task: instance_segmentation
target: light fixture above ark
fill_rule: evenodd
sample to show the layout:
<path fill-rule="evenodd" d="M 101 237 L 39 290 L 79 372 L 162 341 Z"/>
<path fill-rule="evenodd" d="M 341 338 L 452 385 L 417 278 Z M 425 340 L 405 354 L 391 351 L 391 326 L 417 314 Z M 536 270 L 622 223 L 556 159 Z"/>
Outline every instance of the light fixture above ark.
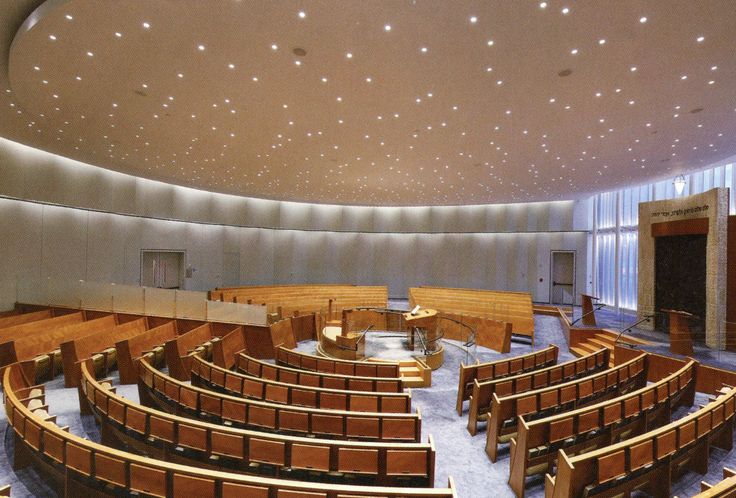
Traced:
<path fill-rule="evenodd" d="M 685 177 L 681 174 L 679 175 L 678 175 L 674 178 L 673 183 L 676 195 L 681 195 L 685 189 L 686 183 Z"/>

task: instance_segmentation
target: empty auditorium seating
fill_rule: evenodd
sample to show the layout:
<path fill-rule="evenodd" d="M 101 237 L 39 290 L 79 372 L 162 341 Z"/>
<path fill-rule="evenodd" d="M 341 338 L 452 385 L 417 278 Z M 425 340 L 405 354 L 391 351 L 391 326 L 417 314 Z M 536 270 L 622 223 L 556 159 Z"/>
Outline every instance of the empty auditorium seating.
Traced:
<path fill-rule="evenodd" d="M 414 287 L 409 289 L 409 301 L 412 308 L 417 305 L 448 313 L 455 313 L 480 317 L 512 323 L 512 334 L 530 336 L 533 346 L 534 336 L 534 324 L 531 294 L 524 292 L 493 291 L 489 290 L 435 287 Z"/>
<path fill-rule="evenodd" d="M 495 392 L 492 396 L 491 410 L 487 418 L 486 451 L 492 462 L 497 460 L 498 444 L 508 442 L 511 435 L 516 433 L 517 417 L 524 417 L 526 421 L 586 405 L 605 397 L 617 396 L 628 391 L 642 387 L 647 381 L 647 355 L 644 353 L 639 356 L 615 367 L 568 382 L 526 392 L 500 397 Z"/>
<path fill-rule="evenodd" d="M 318 372 L 371 377 L 381 377 L 398 378 L 400 375 L 400 365 L 396 362 L 378 362 L 341 360 L 307 354 L 280 347 L 277 350 L 276 359 L 278 363 L 300 369 Z"/>
<path fill-rule="evenodd" d="M 723 468 L 723 480 L 717 483 L 712 485 L 705 482 L 701 482 L 701 492 L 693 497 L 691 498 L 733 498 L 736 494 L 736 471 L 728 468 Z"/>
<path fill-rule="evenodd" d="M 66 497 L 89 495 L 114 496 L 135 494 L 163 497 L 197 496 L 203 498 L 226 498 L 240 496 L 259 498 L 279 497 L 342 498 L 362 496 L 392 498 L 407 497 L 455 497 L 452 481 L 446 489 L 356 486 L 295 481 L 222 472 L 149 458 L 119 450 L 78 437 L 31 410 L 22 400 L 36 388 L 29 385 L 16 363 L 3 372 L 3 389 L 8 420 L 15 433 L 15 468 L 22 468 L 31 464 L 38 464 L 38 469 L 50 475 L 59 493 Z M 398 470 L 403 469 L 405 455 L 395 455 Z"/>
<path fill-rule="evenodd" d="M 190 375 L 192 356 L 202 354 L 209 359 L 212 355 L 213 342 L 219 341 L 221 336 L 240 330 L 240 326 L 218 323 L 206 323 L 166 341 L 164 345 L 164 356 L 169 375 L 180 380 L 188 380 Z"/>
<path fill-rule="evenodd" d="M 139 390 L 143 405 L 156 407 L 182 415 L 212 422 L 229 424 L 238 427 L 297 435 L 312 435 L 325 438 L 419 442 L 421 435 L 421 419 L 419 411 L 413 414 L 358 412 L 316 409 L 265 402 L 227 395 L 189 385 L 166 375 L 152 367 L 145 357 L 138 362 L 140 373 Z"/>
<path fill-rule="evenodd" d="M 80 393 L 101 420 L 104 443 L 123 443 L 142 449 L 146 455 L 166 459 L 188 458 L 195 465 L 198 460 L 225 470 L 303 480 L 325 480 L 348 483 L 355 482 L 384 486 L 401 485 L 432 487 L 434 482 L 434 446 L 430 435 L 429 443 L 370 443 L 295 437 L 241 429 L 184 418 L 136 404 L 116 394 L 110 384 L 94 380 L 88 361 L 81 364 L 83 384 Z M 116 441 L 107 441 L 105 436 L 114 430 Z"/>
<path fill-rule="evenodd" d="M 490 411 L 493 393 L 499 396 L 505 396 L 528 391 L 558 384 L 595 373 L 608 367 L 609 349 L 602 349 L 587 356 L 542 369 L 503 378 L 480 383 L 475 379 L 471 397 L 468 418 L 468 431 L 474 436 L 477 432 L 478 421 L 485 418 L 486 414 Z"/>
<path fill-rule="evenodd" d="M 352 391 L 305 386 L 265 379 L 255 378 L 219 367 L 197 356 L 192 356 L 191 375 L 192 385 L 200 386 L 235 395 L 277 403 L 317 408 L 356 411 L 391 413 L 411 413 L 411 393 L 393 393 Z"/>
<path fill-rule="evenodd" d="M 403 390 L 401 378 L 371 377 L 324 373 L 309 371 L 272 364 L 241 353 L 237 355 L 236 359 L 238 371 L 254 377 L 280 381 L 299 385 L 356 391 L 387 392 L 399 392 Z"/>
<path fill-rule="evenodd" d="M 678 370 L 656 382 L 631 393 L 581 408 L 545 417 L 527 421 L 525 416 L 520 416 L 515 437 L 511 439 L 511 450 L 509 484 L 518 498 L 524 497 L 526 476 L 547 472 L 556 458 L 559 449 L 564 449 L 568 455 L 581 453 L 629 438 L 668 423 L 673 410 L 679 406 L 692 406 L 694 399 L 697 362 L 691 360 Z"/>
<path fill-rule="evenodd" d="M 456 408 L 458 415 L 462 415 L 463 402 L 469 399 L 473 388 L 473 381 L 484 382 L 493 380 L 547 367 L 556 364 L 559 351 L 558 346 L 552 345 L 542 350 L 535 351 L 528 354 L 484 363 L 479 363 L 467 366 L 461 363 L 460 367 L 458 391 Z"/>
<path fill-rule="evenodd" d="M 657 497 L 669 496 L 671 483 L 686 470 L 691 469 L 702 474 L 707 471 L 710 446 L 731 450 L 733 443 L 733 428 L 736 409 L 736 388 L 727 388 L 713 401 L 699 410 L 673 422 L 627 440 L 576 456 L 569 457 L 563 449 L 559 450 L 556 476 L 546 474 L 545 496 L 549 498 L 574 498 L 601 495 L 608 496 L 640 490 Z"/>

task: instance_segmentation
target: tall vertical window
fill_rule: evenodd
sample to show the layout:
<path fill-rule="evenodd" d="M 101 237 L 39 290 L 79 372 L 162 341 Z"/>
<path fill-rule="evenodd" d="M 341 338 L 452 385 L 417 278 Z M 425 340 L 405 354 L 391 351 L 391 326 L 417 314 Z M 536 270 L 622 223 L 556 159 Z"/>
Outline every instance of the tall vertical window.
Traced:
<path fill-rule="evenodd" d="M 638 203 L 643 202 L 668 199 L 676 197 L 672 179 L 596 195 L 594 199 L 595 211 L 595 225 L 594 256 L 596 260 L 594 291 L 604 304 L 635 310 L 637 302 L 638 240 Z M 703 192 L 718 187 L 729 187 L 730 214 L 736 214 L 736 194 L 733 187 L 736 182 L 736 169 L 733 164 L 729 164 L 686 175 L 686 185 L 682 195 L 689 195 Z"/>

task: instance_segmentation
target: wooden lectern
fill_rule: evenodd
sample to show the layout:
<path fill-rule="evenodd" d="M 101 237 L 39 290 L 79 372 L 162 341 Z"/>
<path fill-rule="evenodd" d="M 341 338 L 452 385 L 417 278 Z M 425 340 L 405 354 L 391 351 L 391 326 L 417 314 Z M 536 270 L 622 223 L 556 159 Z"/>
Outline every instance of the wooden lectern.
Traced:
<path fill-rule="evenodd" d="M 582 302 L 582 321 L 583 325 L 588 326 L 597 327 L 597 325 L 593 305 L 593 301 L 599 299 L 599 298 L 585 294 L 581 294 Z"/>
<path fill-rule="evenodd" d="M 689 324 L 689 319 L 695 316 L 684 311 L 665 309 L 659 310 L 668 314 L 669 320 L 670 352 L 683 355 L 693 355 L 693 342 Z"/>
<path fill-rule="evenodd" d="M 429 309 L 424 308 L 419 310 L 415 315 L 410 312 L 403 313 L 404 320 L 408 329 L 409 349 L 414 351 L 415 333 L 419 333 L 424 336 L 426 344 L 434 343 L 438 337 L 439 331 L 437 325 L 437 310 Z M 428 351 L 424 353 L 430 353 L 434 351 Z"/>

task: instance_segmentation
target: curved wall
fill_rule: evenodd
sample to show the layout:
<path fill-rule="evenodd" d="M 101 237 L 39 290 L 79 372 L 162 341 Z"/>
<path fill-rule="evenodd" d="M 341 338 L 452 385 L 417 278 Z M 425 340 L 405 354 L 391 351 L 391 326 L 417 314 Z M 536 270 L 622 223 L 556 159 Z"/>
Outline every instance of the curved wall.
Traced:
<path fill-rule="evenodd" d="M 576 283 L 579 291 L 585 290 L 588 279 L 588 201 L 576 201 L 507 205 L 402 208 L 318 205 L 264 200 L 204 192 L 109 171 L 0 139 L 0 231 L 5 241 L 0 247 L 0 309 L 9 308 L 15 300 L 18 278 L 80 279 L 138 285 L 140 276 L 140 253 L 141 249 L 186 250 L 186 262 L 194 271 L 186 281 L 186 289 L 203 290 L 221 285 L 285 283 L 292 282 L 386 284 L 392 297 L 405 297 L 409 286 L 435 285 L 530 291 L 536 301 L 548 301 L 550 249 L 576 250 L 577 258 Z"/>

